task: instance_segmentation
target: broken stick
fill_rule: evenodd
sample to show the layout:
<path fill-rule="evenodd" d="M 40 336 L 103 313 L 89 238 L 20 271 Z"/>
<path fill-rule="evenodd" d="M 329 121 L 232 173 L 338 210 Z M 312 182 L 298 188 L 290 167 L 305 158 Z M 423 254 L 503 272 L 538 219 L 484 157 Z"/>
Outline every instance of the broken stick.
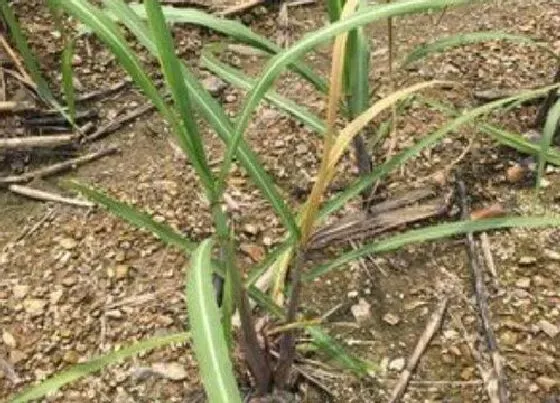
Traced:
<path fill-rule="evenodd" d="M 88 143 L 99 139 L 107 135 L 116 130 L 123 125 L 127 123 L 148 112 L 149 112 L 156 108 L 153 104 L 149 103 L 138 108 L 119 118 L 115 119 L 104 125 L 100 127 L 93 133 L 84 138 L 84 142 Z"/>
<path fill-rule="evenodd" d="M 413 353 L 408 360 L 407 366 L 402 372 L 397 383 L 392 392 L 389 402 L 394 403 L 398 401 L 405 392 L 410 379 L 417 365 L 420 358 L 426 349 L 437 330 L 441 325 L 448 302 L 448 298 L 444 297 L 441 301 L 436 310 L 432 314 L 430 321 L 428 322 L 424 331 L 417 343 Z"/>
<path fill-rule="evenodd" d="M 85 200 L 73 199 L 64 197 L 57 194 L 36 189 L 27 186 L 14 184 L 8 186 L 8 188 L 11 192 L 38 200 L 62 203 L 83 207 L 92 207 L 96 205 L 91 202 Z"/>
<path fill-rule="evenodd" d="M 469 232 L 466 236 L 466 247 L 473 279 L 473 286 L 477 305 L 478 305 L 481 322 L 482 327 L 493 366 L 494 374 L 497 381 L 498 394 L 500 403 L 505 403 L 509 402 L 508 393 L 505 384 L 505 378 L 503 368 L 503 361 L 499 351 L 497 341 L 491 323 L 487 296 L 488 294 L 484 283 L 480 260 L 479 256 L 477 252 L 473 233 Z M 458 182 L 458 192 L 460 199 L 463 219 L 468 219 L 469 215 L 469 210 L 464 182 Z"/>
<path fill-rule="evenodd" d="M 33 171 L 20 175 L 13 175 L 4 177 L 0 177 L 0 184 L 11 184 L 28 182 L 36 178 L 40 178 L 52 175 L 92 161 L 108 155 L 113 154 L 119 151 L 118 147 L 113 146 L 82 156 L 58 163 Z"/>
<path fill-rule="evenodd" d="M 76 136 L 72 134 L 61 134 L 63 135 L 41 136 L 22 137 L 10 138 L 0 138 L 0 150 L 7 149 L 28 149 L 38 147 L 55 147 L 72 143 L 76 138 Z"/>

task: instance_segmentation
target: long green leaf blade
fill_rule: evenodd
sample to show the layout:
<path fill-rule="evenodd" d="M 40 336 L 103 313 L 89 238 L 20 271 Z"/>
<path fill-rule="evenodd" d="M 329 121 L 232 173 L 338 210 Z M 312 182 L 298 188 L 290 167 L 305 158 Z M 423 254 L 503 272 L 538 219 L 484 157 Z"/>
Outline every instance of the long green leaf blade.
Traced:
<path fill-rule="evenodd" d="M 552 142 L 557 131 L 558 125 L 560 122 L 560 100 L 558 100 L 549 111 L 543 132 L 543 135 L 540 144 L 540 149 L 538 155 L 538 163 L 537 178 L 536 189 L 538 190 L 541 184 L 541 180 L 543 176 L 545 167 L 546 157 Z"/>
<path fill-rule="evenodd" d="M 178 131 L 179 123 L 158 92 L 153 82 L 148 76 L 140 62 L 128 45 L 127 42 L 111 19 L 109 18 L 97 8 L 85 0 L 51 0 L 57 5 L 87 25 L 99 36 L 101 40 L 107 44 L 121 65 L 127 72 L 144 93 L 153 103 L 171 125 L 174 130 Z"/>
<path fill-rule="evenodd" d="M 270 203 L 283 222 L 292 235 L 299 233 L 293 216 L 280 195 L 272 179 L 264 169 L 257 156 L 249 147 L 242 138 L 238 150 L 238 157 L 241 163 L 265 197 Z M 231 122 L 215 99 L 207 92 L 186 66 L 182 65 L 182 71 L 185 82 L 194 103 L 198 105 L 202 114 L 226 145 L 230 144 L 234 129 Z M 141 44 L 147 48 L 152 54 L 157 55 L 156 48 L 147 28 L 137 15 L 121 0 L 104 0 L 104 4 L 113 12 L 116 18 L 135 34 Z"/>
<path fill-rule="evenodd" d="M 146 0 L 145 5 L 150 29 L 155 42 L 159 60 L 168 86 L 172 94 L 176 106 L 182 119 L 183 125 L 179 125 L 176 135 L 183 150 L 190 158 L 212 201 L 213 195 L 214 181 L 207 162 L 201 138 L 190 103 L 189 94 L 183 79 L 179 61 L 175 53 L 172 36 L 168 30 L 159 2 L 152 0 Z"/>
<path fill-rule="evenodd" d="M 65 385 L 91 374 L 97 372 L 110 365 L 134 356 L 140 353 L 150 351 L 171 344 L 187 342 L 190 337 L 190 333 L 177 333 L 168 335 L 154 337 L 147 340 L 138 342 L 114 352 L 95 357 L 86 362 L 75 365 L 36 385 L 30 387 L 12 398 L 11 403 L 22 403 L 42 398 L 51 393 L 56 391 Z"/>
<path fill-rule="evenodd" d="M 389 17 L 425 11 L 436 8 L 468 3 L 470 0 L 412 0 L 410 1 L 367 7 L 342 20 L 320 29 L 305 37 L 288 49 L 272 58 L 267 64 L 264 72 L 253 89 L 249 93 L 239 114 L 236 126 L 236 135 L 244 133 L 252 115 L 258 105 L 275 80 L 287 65 L 294 62 L 313 47 L 339 34 L 375 21 Z"/>
<path fill-rule="evenodd" d="M 215 300 L 211 276 L 211 255 L 212 243 L 209 239 L 202 242 L 192 256 L 190 271 L 188 276 L 186 293 L 187 297 L 187 306 L 191 328 L 193 347 L 200 367 L 201 377 L 210 402 L 214 403 L 241 403 L 241 398 L 234 375 L 225 338 L 222 331 L 220 321 L 220 313 Z"/>
<path fill-rule="evenodd" d="M 76 109 L 75 104 L 75 94 L 73 80 L 73 72 L 72 61 L 74 50 L 74 40 L 69 40 L 64 48 L 62 56 L 61 66 L 62 74 L 63 90 L 68 110 L 68 113 L 72 123 L 74 124 L 75 120 Z"/>
<path fill-rule="evenodd" d="M 299 121 L 315 131 L 317 133 L 321 135 L 325 132 L 325 126 L 322 120 L 307 109 L 291 100 L 282 96 L 270 89 L 265 96 L 266 99 L 279 108 L 287 112 Z M 201 67 L 207 69 L 217 75 L 224 80 L 244 90 L 250 90 L 254 85 L 256 81 L 249 77 L 239 70 L 220 62 L 217 58 L 213 56 L 209 50 L 204 50 L 201 55 Z"/>
<path fill-rule="evenodd" d="M 191 241 L 166 224 L 157 222 L 149 215 L 138 210 L 134 207 L 113 198 L 103 192 L 74 181 L 67 183 L 69 187 L 83 194 L 88 198 L 104 207 L 111 213 L 123 219 L 133 225 L 151 232 L 164 242 L 168 244 L 179 248 L 186 252 L 192 252 L 198 245 Z"/>
<path fill-rule="evenodd" d="M 246 26 L 236 21 L 225 19 L 194 9 L 163 6 L 162 8 L 166 21 L 171 24 L 182 23 L 203 26 L 231 37 L 240 42 L 247 44 L 271 54 L 275 54 L 281 52 L 282 48 L 275 43 L 253 32 Z M 320 91 L 325 92 L 327 88 L 326 82 L 308 66 L 300 61 L 289 66 L 291 68 L 315 86 Z M 146 19 L 146 13 L 142 4 L 132 3 L 128 6 L 139 18 Z"/>
<path fill-rule="evenodd" d="M 347 189 L 325 204 L 325 205 L 318 215 L 319 219 L 324 219 L 330 214 L 342 208 L 349 200 L 358 195 L 366 188 L 389 173 L 394 169 L 420 153 L 423 149 L 433 145 L 439 141 L 449 133 L 483 115 L 510 103 L 519 100 L 534 98 L 546 93 L 553 88 L 558 88 L 560 85 L 557 84 L 536 90 L 526 91 L 519 95 L 491 102 L 480 107 L 473 109 L 454 119 L 449 123 L 422 139 L 416 144 L 398 154 L 385 163 L 373 169 L 371 173 L 361 178 L 350 185 Z"/>
<path fill-rule="evenodd" d="M 532 45 L 544 50 L 555 58 L 560 60 L 560 57 L 547 45 L 536 41 L 526 36 L 522 35 L 511 34 L 503 32 L 474 32 L 472 33 L 463 33 L 437 40 L 431 43 L 421 45 L 413 50 L 406 58 L 401 67 L 405 67 L 406 65 L 419 60 L 433 53 L 441 52 L 450 48 L 476 43 L 501 40 Z"/>
<path fill-rule="evenodd" d="M 376 369 L 376 366 L 366 361 L 353 357 L 347 353 L 342 345 L 318 327 L 312 326 L 310 327 L 306 327 L 306 331 L 311 335 L 313 339 L 312 343 L 318 347 L 334 361 L 343 368 L 349 370 L 359 377 L 367 376 Z"/>
<path fill-rule="evenodd" d="M 475 232 L 517 227 L 534 228 L 556 226 L 560 225 L 560 218 L 556 217 L 508 217 L 505 218 L 470 221 L 463 221 L 441 224 L 425 228 L 407 231 L 384 240 L 371 243 L 360 248 L 349 252 L 333 260 L 326 264 L 316 267 L 305 273 L 303 277 L 307 282 L 317 278 L 358 258 L 369 255 L 396 250 L 412 243 L 425 242 L 470 232 Z"/>

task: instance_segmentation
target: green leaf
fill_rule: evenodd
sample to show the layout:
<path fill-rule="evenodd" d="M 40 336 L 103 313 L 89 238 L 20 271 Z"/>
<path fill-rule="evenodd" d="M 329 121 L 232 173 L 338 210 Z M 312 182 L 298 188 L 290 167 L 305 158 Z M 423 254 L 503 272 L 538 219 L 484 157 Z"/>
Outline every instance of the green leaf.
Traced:
<path fill-rule="evenodd" d="M 476 43 L 492 41 L 504 40 L 517 43 L 522 43 L 532 45 L 544 50 L 558 60 L 560 58 L 547 44 L 538 42 L 524 35 L 509 34 L 504 32 L 485 32 L 463 33 L 437 40 L 431 43 L 421 45 L 412 51 L 406 58 L 401 68 L 411 63 L 421 59 L 432 53 L 443 51 L 450 48 Z"/>
<path fill-rule="evenodd" d="M 187 298 L 187 306 L 191 328 L 194 351 L 198 361 L 202 380 L 210 402 L 216 403 L 227 402 L 237 402 L 242 403 L 225 339 L 220 322 L 220 312 L 215 300 L 211 276 L 211 255 L 212 243 L 209 239 L 202 242 L 198 249 L 192 254 L 190 271 L 188 275 L 186 292 Z"/>
<path fill-rule="evenodd" d="M 241 71 L 225 64 L 220 62 L 217 58 L 213 56 L 209 50 L 205 48 L 201 55 L 201 67 L 207 69 L 217 75 L 224 80 L 244 90 L 249 90 L 255 85 L 255 80 L 247 76 Z M 325 132 L 325 126 L 322 119 L 312 113 L 304 107 L 282 96 L 269 89 L 265 96 L 266 99 L 279 108 L 287 112 L 299 121 L 315 131 L 317 133 L 321 135 Z"/>
<path fill-rule="evenodd" d="M 539 144 L 534 144 L 526 140 L 519 134 L 512 133 L 495 126 L 487 124 L 483 124 L 478 129 L 491 137 L 501 144 L 512 148 L 522 153 L 533 155 L 538 155 L 541 150 Z M 551 163 L 555 165 L 560 165 L 560 152 L 550 148 L 546 151 L 545 160 L 547 163 Z"/>
<path fill-rule="evenodd" d="M 540 151 L 540 146 L 528 141 L 519 134 L 509 132 L 502 128 L 489 124 L 483 124 L 476 127 L 481 132 L 491 137 L 502 145 L 512 148 L 522 153 L 533 155 L 538 155 Z M 421 97 L 417 98 L 427 105 L 442 112 L 447 115 L 455 117 L 461 114 L 452 107 L 432 99 Z M 549 148 L 546 153 L 546 162 L 556 165 L 560 165 L 560 153 L 554 149 Z"/>
<path fill-rule="evenodd" d="M 539 189 L 544 172 L 547 153 L 553 140 L 560 121 L 560 100 L 558 100 L 548 112 L 548 116 L 543 131 L 543 135 L 540 144 L 540 149 L 538 155 L 538 163 L 537 178 L 536 189 Z"/>
<path fill-rule="evenodd" d="M 342 12 L 343 5 L 345 2 L 345 0 L 327 0 L 326 2 L 327 6 L 327 10 L 329 17 L 329 21 L 332 23 L 339 20 Z"/>
<path fill-rule="evenodd" d="M 337 341 L 319 328 L 314 326 L 306 327 L 306 331 L 311 335 L 313 339 L 312 343 L 322 350 L 331 359 L 343 368 L 349 370 L 359 377 L 367 376 L 371 372 L 375 370 L 376 366 L 369 362 L 353 357 L 347 353 L 342 345 Z"/>
<path fill-rule="evenodd" d="M 71 120 L 64 109 L 55 98 L 40 70 L 39 65 L 33 53 L 27 43 L 26 37 L 12 10 L 7 1 L 0 1 L 0 12 L 9 29 L 18 51 L 23 58 L 23 62 L 31 78 L 35 83 L 37 92 L 40 97 L 54 108 L 71 123 Z"/>
<path fill-rule="evenodd" d="M 75 94 L 73 80 L 73 72 L 72 61 L 74 50 L 74 40 L 69 40 L 64 48 L 62 56 L 61 64 L 62 76 L 63 90 L 68 110 L 68 113 L 72 123 L 74 124 L 75 120 L 76 111 L 75 104 Z"/>
<path fill-rule="evenodd" d="M 176 136 L 182 149 L 188 155 L 209 195 L 209 199 L 213 200 L 214 188 L 214 180 L 207 162 L 201 138 L 191 106 L 189 92 L 186 87 L 181 70 L 181 64 L 175 54 L 173 38 L 168 30 L 159 2 L 152 0 L 146 0 L 145 5 L 150 29 L 156 45 L 158 56 L 167 85 L 171 92 L 177 109 L 182 119 L 183 124 L 177 126 Z"/>
<path fill-rule="evenodd" d="M 349 17 L 331 24 L 306 36 L 291 47 L 271 59 L 267 64 L 262 75 L 248 95 L 238 116 L 235 131 L 235 136 L 244 134 L 251 117 L 256 108 L 276 79 L 286 66 L 295 61 L 317 45 L 330 39 L 336 35 L 384 18 L 401 15 L 420 12 L 435 8 L 468 3 L 470 0 L 416 0 L 411 1 L 366 7 L 357 11 Z"/>
<path fill-rule="evenodd" d="M 560 84 L 554 85 L 535 90 L 525 91 L 518 95 L 488 103 L 480 107 L 465 112 L 460 116 L 456 118 L 433 133 L 422 139 L 416 144 L 393 157 L 385 163 L 374 168 L 370 174 L 359 179 L 350 185 L 347 189 L 325 204 L 318 216 L 320 219 L 324 219 L 330 214 L 342 208 L 349 200 L 358 195 L 366 188 L 386 175 L 394 169 L 403 164 L 410 159 L 418 155 L 422 150 L 435 144 L 448 134 L 456 130 L 463 125 L 472 121 L 478 117 L 517 100 L 529 99 L 538 97 L 554 88 L 558 88 Z"/>
<path fill-rule="evenodd" d="M 21 403 L 42 398 L 51 393 L 72 382 L 103 369 L 108 366 L 119 362 L 124 359 L 132 357 L 140 353 L 148 351 L 171 344 L 187 342 L 190 337 L 190 333 L 177 333 L 168 335 L 155 337 L 132 344 L 117 351 L 94 357 L 86 362 L 75 365 L 66 370 L 60 372 L 36 385 L 31 386 L 26 389 L 12 398 L 11 403 Z"/>
<path fill-rule="evenodd" d="M 369 105 L 369 64 L 370 56 L 369 47 L 362 27 L 353 30 L 349 33 L 346 54 L 345 70 L 347 71 L 348 81 L 346 91 L 349 97 L 348 101 L 351 119 L 355 118 L 367 109 Z M 364 8 L 364 1 L 362 0 L 358 9 Z"/>
<path fill-rule="evenodd" d="M 238 151 L 238 159 L 279 216 L 288 230 L 293 234 L 297 234 L 298 230 L 293 216 L 280 195 L 272 179 L 267 173 L 259 161 L 257 156 L 248 146 L 245 141 L 241 140 Z M 226 145 L 230 144 L 234 129 L 231 122 L 215 99 L 205 90 L 197 79 L 183 64 L 182 71 L 185 82 L 193 101 L 199 108 L 204 117 Z M 157 55 L 156 47 L 145 24 L 140 19 L 122 0 L 104 0 L 104 4 L 113 12 L 118 21 L 122 22 L 152 54 Z"/>
<path fill-rule="evenodd" d="M 89 199 L 103 206 L 111 213 L 121 218 L 137 227 L 150 231 L 160 239 L 169 245 L 177 247 L 188 253 L 192 252 L 197 246 L 197 244 L 189 240 L 169 226 L 165 224 L 157 222 L 149 215 L 138 210 L 134 207 L 113 198 L 103 192 L 73 181 L 68 183 L 69 187 L 84 194 Z"/>
<path fill-rule="evenodd" d="M 231 37 L 240 42 L 247 44 L 271 54 L 280 53 L 283 49 L 273 42 L 253 32 L 247 27 L 239 22 L 218 17 L 195 9 L 183 8 L 179 8 L 171 6 L 163 6 L 162 10 L 167 22 L 171 24 L 182 23 L 203 26 Z M 326 91 L 327 87 L 325 81 L 303 62 L 299 61 L 289 66 L 321 91 Z M 142 4 L 132 3 L 127 6 L 140 18 L 146 19 L 146 14 Z M 111 8 L 111 11 L 115 12 L 115 8 Z M 108 0 L 103 1 L 108 5 Z"/>
<path fill-rule="evenodd" d="M 471 221 L 463 221 L 441 224 L 420 229 L 412 230 L 394 236 L 384 240 L 374 242 L 357 249 L 344 254 L 326 264 L 315 267 L 303 275 L 304 280 L 310 281 L 341 267 L 349 262 L 365 256 L 396 250 L 412 243 L 425 242 L 470 232 L 489 231 L 487 230 L 517 227 L 533 228 L 555 226 L 560 225 L 560 218 L 554 217 L 507 217 L 503 218 Z"/>
<path fill-rule="evenodd" d="M 99 36 L 101 40 L 107 44 L 121 65 L 127 72 L 144 93 L 153 103 L 171 125 L 174 131 L 178 131 L 179 123 L 158 92 L 154 84 L 147 75 L 144 68 L 140 63 L 137 57 L 127 44 L 127 42 L 119 31 L 117 26 L 104 14 L 86 0 L 52 0 L 54 4 L 63 9 L 91 28 Z"/>

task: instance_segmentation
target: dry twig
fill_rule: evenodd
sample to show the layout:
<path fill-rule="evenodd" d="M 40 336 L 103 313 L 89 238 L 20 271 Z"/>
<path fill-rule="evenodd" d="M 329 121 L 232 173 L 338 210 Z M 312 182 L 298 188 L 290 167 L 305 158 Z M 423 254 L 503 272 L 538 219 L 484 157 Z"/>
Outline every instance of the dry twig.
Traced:
<path fill-rule="evenodd" d="M 72 143 L 76 138 L 76 136 L 72 134 L 60 134 L 62 135 L 40 136 L 21 137 L 9 138 L 0 138 L 0 150 L 7 149 L 26 149 L 38 147 L 55 147 Z"/>
<path fill-rule="evenodd" d="M 401 398 L 405 391 L 411 376 L 417 365 L 420 358 L 426 349 L 437 330 L 441 325 L 448 302 L 448 298 L 444 297 L 441 301 L 436 310 L 433 312 L 429 322 L 428 322 L 424 331 L 417 343 L 414 351 L 408 360 L 407 366 L 400 375 L 399 379 L 391 394 L 390 402 L 395 403 Z"/>
<path fill-rule="evenodd" d="M 126 79 L 121 81 L 106 88 L 98 89 L 77 96 L 75 100 L 77 102 L 91 101 L 91 100 L 106 96 L 126 87 L 131 81 L 130 79 Z"/>
<path fill-rule="evenodd" d="M 509 402 L 508 392 L 505 386 L 505 378 L 503 368 L 503 361 L 498 349 L 497 341 L 491 325 L 490 314 L 488 304 L 486 288 L 484 284 L 483 275 L 481 268 L 480 259 L 477 252 L 473 233 L 467 233 L 466 238 L 466 246 L 473 278 L 473 285 L 480 318 L 482 327 L 493 366 L 494 371 L 494 375 L 497 381 L 497 389 L 498 398 L 500 403 L 505 403 Z M 465 220 L 470 216 L 465 187 L 463 182 L 458 182 L 458 191 L 461 202 L 462 215 Z"/>
<path fill-rule="evenodd" d="M 95 204 L 91 202 L 83 200 L 67 198 L 54 193 L 44 191 L 32 188 L 24 185 L 13 184 L 8 186 L 8 188 L 11 192 L 31 198 L 38 200 L 62 203 L 83 207 L 93 207 Z"/>
<path fill-rule="evenodd" d="M 93 133 L 84 138 L 83 142 L 92 142 L 109 134 L 113 132 L 125 124 L 126 124 L 142 115 L 155 109 L 155 105 L 148 103 L 120 117 L 109 122 L 103 126 L 100 127 Z"/>
<path fill-rule="evenodd" d="M 41 178 L 59 173 L 61 172 L 92 161 L 108 155 L 113 154 L 119 151 L 118 147 L 108 147 L 99 151 L 58 163 L 20 175 L 13 175 L 4 177 L 0 177 L 0 184 L 6 184 L 23 183 L 28 182 L 36 178 Z"/>

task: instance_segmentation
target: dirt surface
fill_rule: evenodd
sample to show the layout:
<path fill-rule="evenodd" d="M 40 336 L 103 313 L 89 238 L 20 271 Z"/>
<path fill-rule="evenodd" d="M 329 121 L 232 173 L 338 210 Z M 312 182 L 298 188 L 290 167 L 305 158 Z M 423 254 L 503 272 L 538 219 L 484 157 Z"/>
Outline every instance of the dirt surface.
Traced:
<path fill-rule="evenodd" d="M 0 344 L 0 400 L 75 363 L 140 339 L 185 330 L 186 314 L 182 293 L 185 258 L 151 236 L 101 211 L 32 202 L 0 191 L 0 319 L 2 338 Z M 442 295 L 451 298 L 443 326 L 420 361 L 403 401 L 479 402 L 489 400 L 482 379 L 488 366 L 485 342 L 480 335 L 466 252 L 460 239 L 417 245 L 357 262 L 305 285 L 303 313 L 312 318 L 334 309 L 325 328 L 357 355 L 380 364 L 380 372 L 372 379 L 357 380 L 335 369 L 304 363 L 306 372 L 319 379 L 329 393 L 307 393 L 307 401 L 384 402 Z M 489 279 L 491 316 L 505 365 L 508 388 L 513 402 L 535 402 L 560 395 L 560 231 L 553 229 L 535 231 L 521 230 L 490 232 L 489 239 L 499 277 Z M 211 234 L 208 206 L 192 170 L 175 151 L 162 121 L 155 113 L 146 115 L 101 142 L 120 146 L 121 153 L 84 166 L 71 174 L 35 185 L 60 191 L 55 182 L 69 177 L 100 186 L 114 196 L 142 208 L 199 241 Z M 436 173 L 440 181 L 445 168 L 455 163 L 476 209 L 500 202 L 514 214 L 558 214 L 557 191 L 560 187 L 557 169 L 549 169 L 536 203 L 531 183 L 509 184 L 505 172 L 521 155 L 496 145 L 468 126 L 408 163 L 403 171 L 390 174 L 383 191 L 387 196 L 426 185 L 425 178 Z M 422 60 L 411 69 L 394 74 L 398 86 L 433 78 L 454 80 L 464 84 L 460 89 L 426 91 L 429 96 L 462 108 L 476 105 L 472 90 L 494 88 L 522 89 L 548 84 L 555 70 L 554 60 L 541 50 L 521 45 L 494 42 L 464 47 Z M 47 399 L 51 401 L 139 402 L 164 401 L 197 402 L 201 395 L 196 363 L 188 345 L 178 345 L 142 355 L 71 384 Z M 415 45 L 446 34 L 486 30 L 528 34 L 560 52 L 560 3 L 547 0 L 512 0 L 448 10 L 438 23 L 440 14 L 396 19 L 398 60 Z M 260 106 L 246 137 L 293 206 L 300 202 L 294 191 L 309 186 L 318 167 L 320 138 L 268 104 Z M 228 185 L 229 209 L 241 239 L 240 265 L 248 265 L 282 238 L 281 224 L 242 170 L 236 167 Z M 62 45 L 42 1 L 18 1 L 13 5 L 49 78 L 60 83 L 57 63 Z M 119 82 L 125 77 L 108 51 L 94 37 L 77 43 L 76 74 L 84 92 Z M 414 101 L 399 118 L 397 150 L 404 149 L 442 124 L 447 117 Z M 377 96 L 389 91 L 385 23 L 368 29 L 374 54 L 371 82 L 379 87 Z M 326 21 L 326 14 L 320 5 L 289 8 L 290 43 Z M 89 105 L 99 109 L 103 123 L 146 102 L 134 89 L 128 89 Z M 324 98 L 292 74 L 285 74 L 276 89 L 317 112 L 324 113 Z M 179 25 L 174 30 L 180 55 L 196 68 L 200 47 L 220 37 Z M 277 39 L 277 10 L 258 8 L 238 18 L 258 32 Z M 490 117 L 513 131 L 527 132 L 537 111 L 530 106 Z M 256 55 L 229 54 L 226 60 L 254 76 L 265 62 Z M 245 94 L 229 86 L 218 96 L 233 115 Z M 328 72 L 329 47 L 323 45 L 308 61 L 321 72 Z M 223 149 L 218 139 L 209 131 L 203 135 L 212 160 L 218 161 Z M 357 175 L 349 155 L 342 161 L 338 181 L 347 182 Z M 359 324 L 352 313 L 352 306 L 370 304 L 372 314 Z M 386 147 L 377 151 L 373 163 L 383 161 Z M 345 207 L 346 213 L 358 209 L 357 201 Z M 484 353 L 481 361 L 468 346 Z M 155 73 L 157 65 L 149 60 L 148 70 Z M 340 254 L 340 249 L 330 248 L 325 254 Z M 317 355 L 306 358 L 331 363 Z M 196 69 L 201 79 L 209 73 Z M 14 167 L 2 165 L 3 174 Z M 468 146 L 468 153 L 457 161 Z"/>

